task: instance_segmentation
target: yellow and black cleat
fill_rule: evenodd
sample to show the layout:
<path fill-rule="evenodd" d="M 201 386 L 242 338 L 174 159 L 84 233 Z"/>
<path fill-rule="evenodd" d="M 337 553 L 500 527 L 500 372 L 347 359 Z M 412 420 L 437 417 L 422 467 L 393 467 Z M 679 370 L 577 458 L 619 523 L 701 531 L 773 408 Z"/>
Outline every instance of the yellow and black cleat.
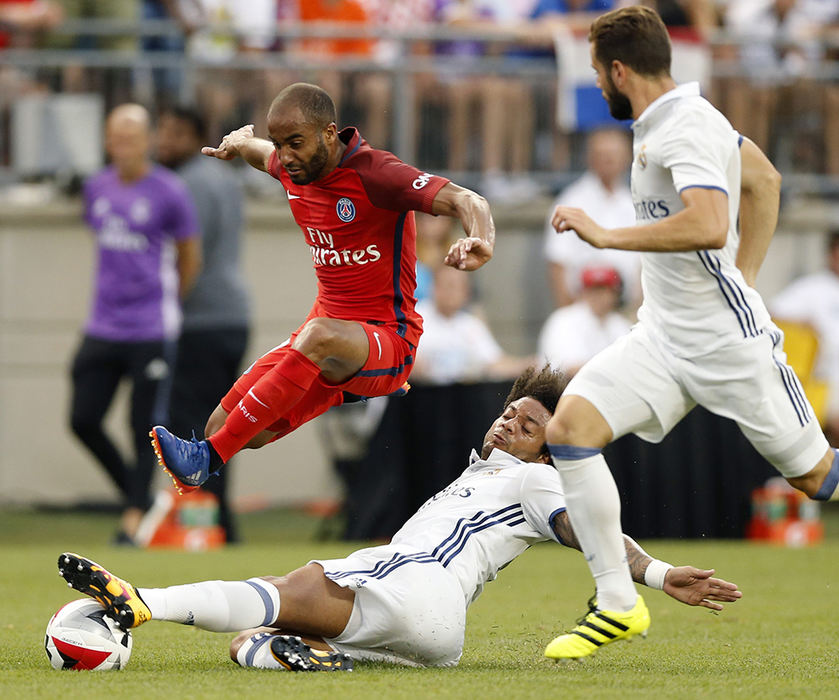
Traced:
<path fill-rule="evenodd" d="M 352 671 L 353 665 L 352 659 L 347 654 L 313 649 L 298 636 L 282 635 L 275 635 L 270 644 L 271 651 L 275 659 L 286 669 L 292 671 Z"/>
<path fill-rule="evenodd" d="M 151 619 L 151 613 L 133 585 L 115 576 L 91 560 L 67 551 L 58 557 L 59 574 L 66 580 L 69 586 L 97 600 L 105 609 L 107 614 L 124 630 L 136 627 Z"/>
<path fill-rule="evenodd" d="M 621 640 L 628 640 L 637 635 L 646 636 L 650 623 L 650 614 L 640 594 L 632 610 L 625 612 L 601 610 L 596 606 L 593 599 L 589 601 L 589 612 L 581 618 L 572 630 L 554 639 L 545 649 L 545 656 L 556 660 L 579 659 L 590 655 L 606 644 Z"/>

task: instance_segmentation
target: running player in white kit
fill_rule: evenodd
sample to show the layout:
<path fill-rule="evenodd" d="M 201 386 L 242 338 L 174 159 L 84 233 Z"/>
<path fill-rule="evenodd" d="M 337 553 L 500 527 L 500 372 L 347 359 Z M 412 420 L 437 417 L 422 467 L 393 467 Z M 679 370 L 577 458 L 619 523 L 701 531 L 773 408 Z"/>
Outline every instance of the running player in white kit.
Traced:
<path fill-rule="evenodd" d="M 633 228 L 602 229 L 582 210 L 558 206 L 552 220 L 558 232 L 572 231 L 596 247 L 642 251 L 643 303 L 634 329 L 588 362 L 568 385 L 545 434 L 561 479 L 571 519 L 596 582 L 597 611 L 591 611 L 580 625 L 550 643 L 545 654 L 554 659 L 584 657 L 605 644 L 641 633 L 649 627 L 649 613 L 633 585 L 620 530 L 620 502 L 614 481 L 600 449 L 628 432 L 657 443 L 697 404 L 735 421 L 755 448 L 794 486 L 816 500 L 839 499 L 839 460 L 828 444 L 782 348 L 783 335 L 772 322 L 761 298 L 752 286 L 777 222 L 779 176 L 757 147 L 737 134 L 721 113 L 701 97 L 696 83 L 677 86 L 670 76 L 670 43 L 664 24 L 655 12 L 640 5 L 605 13 L 592 23 L 589 38 L 596 79 L 615 119 L 633 119 L 634 147 L 630 184 L 638 221 Z M 593 632 L 589 623 L 602 613 L 619 623 Z"/>
<path fill-rule="evenodd" d="M 562 391 L 562 375 L 546 367 L 526 370 L 512 388 L 503 412 L 486 433 L 480 456 L 473 451 L 468 468 L 453 483 L 428 500 L 387 545 L 362 549 L 342 559 L 314 561 L 284 577 L 253 578 L 246 581 L 210 581 L 161 589 L 135 588 L 86 558 L 68 552 L 59 557 L 59 570 L 71 586 L 97 599 L 123 627 L 134 627 L 150 619 L 167 620 L 219 632 L 244 630 L 231 643 L 230 656 L 242 666 L 295 670 L 350 670 L 353 660 L 375 660 L 415 666 L 453 666 L 462 655 L 466 609 L 498 571 L 535 543 L 549 540 L 580 549 L 567 517 L 557 472 L 551 465 L 543 433 Z M 715 571 L 675 566 L 651 558 L 627 536 L 624 543 L 635 581 L 661 589 L 679 601 L 716 610 L 741 596 L 735 584 L 711 577 Z"/>

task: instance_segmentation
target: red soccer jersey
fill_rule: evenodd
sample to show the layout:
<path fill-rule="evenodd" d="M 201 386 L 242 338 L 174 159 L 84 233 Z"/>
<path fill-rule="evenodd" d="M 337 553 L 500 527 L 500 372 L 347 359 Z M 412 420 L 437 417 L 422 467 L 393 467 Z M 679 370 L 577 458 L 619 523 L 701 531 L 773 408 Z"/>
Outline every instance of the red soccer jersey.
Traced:
<path fill-rule="evenodd" d="M 268 172 L 281 182 L 286 191 L 292 213 L 310 248 L 318 281 L 318 303 L 328 317 L 366 322 L 370 321 L 392 325 L 401 336 L 416 347 L 422 331 L 422 318 L 415 312 L 416 264 L 416 232 L 414 210 L 430 213 L 435 195 L 449 180 L 419 170 L 402 162 L 391 153 L 371 148 L 353 126 L 339 132 L 339 137 L 348 147 L 338 166 L 326 176 L 307 185 L 295 185 L 279 162 L 276 151 L 270 156 Z"/>

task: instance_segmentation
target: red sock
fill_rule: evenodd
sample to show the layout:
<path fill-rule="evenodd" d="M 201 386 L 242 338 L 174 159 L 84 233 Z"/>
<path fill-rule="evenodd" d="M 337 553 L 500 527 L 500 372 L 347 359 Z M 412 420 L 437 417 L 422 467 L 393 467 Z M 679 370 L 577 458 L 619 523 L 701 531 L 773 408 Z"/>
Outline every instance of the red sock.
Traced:
<path fill-rule="evenodd" d="M 210 443 L 222 459 L 226 462 L 255 436 L 267 428 L 290 410 L 306 393 L 320 372 L 320 367 L 298 351 L 291 348 L 287 355 L 275 366 L 256 382 L 230 413 L 221 429 L 209 438 Z"/>

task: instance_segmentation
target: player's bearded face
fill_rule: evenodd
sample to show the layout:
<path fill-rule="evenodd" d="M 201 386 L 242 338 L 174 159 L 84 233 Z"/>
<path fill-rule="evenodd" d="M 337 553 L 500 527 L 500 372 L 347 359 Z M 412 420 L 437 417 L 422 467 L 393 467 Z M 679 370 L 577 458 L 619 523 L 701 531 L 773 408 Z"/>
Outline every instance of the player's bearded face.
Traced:
<path fill-rule="evenodd" d="M 618 90 L 609 74 L 605 76 L 605 86 L 603 92 L 608 105 L 611 116 L 618 120 L 626 120 L 632 118 L 632 106 L 629 98 Z"/>
<path fill-rule="evenodd" d="M 598 60 L 596 47 L 595 43 L 590 43 L 590 53 L 592 65 L 597 73 L 597 86 L 600 87 L 604 98 L 607 102 L 611 116 L 616 119 L 621 120 L 632 119 L 632 107 L 628 97 L 619 91 L 614 82 L 607 66 Z"/>
<path fill-rule="evenodd" d="M 320 131 L 317 135 L 317 145 L 314 152 L 310 158 L 306 161 L 296 164 L 300 169 L 295 172 L 288 174 L 293 183 L 300 185 L 309 184 L 318 178 L 321 174 L 329 158 L 329 153 L 323 135 Z"/>

